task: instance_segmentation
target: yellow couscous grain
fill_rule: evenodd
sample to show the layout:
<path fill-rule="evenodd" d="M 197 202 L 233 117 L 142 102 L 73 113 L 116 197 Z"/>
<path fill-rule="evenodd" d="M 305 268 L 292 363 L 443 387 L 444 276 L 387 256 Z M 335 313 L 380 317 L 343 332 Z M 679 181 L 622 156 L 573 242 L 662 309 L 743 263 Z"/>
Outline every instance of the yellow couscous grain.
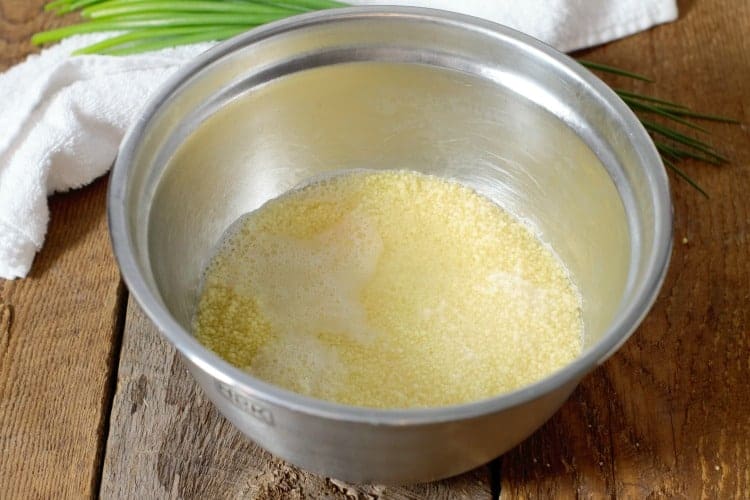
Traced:
<path fill-rule="evenodd" d="M 582 350 L 582 326 L 579 295 L 558 258 L 523 224 L 488 199 L 461 184 L 408 171 L 350 173 L 324 180 L 285 194 L 240 219 L 228 231 L 205 274 L 194 324 L 197 339 L 228 361 L 263 380 L 312 397 L 358 406 L 385 408 L 431 407 L 464 403 L 511 391 L 540 379 L 572 361 Z"/>

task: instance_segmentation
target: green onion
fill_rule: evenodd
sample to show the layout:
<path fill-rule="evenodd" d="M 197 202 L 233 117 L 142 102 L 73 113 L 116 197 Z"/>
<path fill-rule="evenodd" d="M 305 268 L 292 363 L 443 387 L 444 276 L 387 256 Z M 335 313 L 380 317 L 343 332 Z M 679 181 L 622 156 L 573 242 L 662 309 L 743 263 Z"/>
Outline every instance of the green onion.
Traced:
<path fill-rule="evenodd" d="M 664 100 L 627 91 L 621 89 L 613 88 L 614 91 L 619 95 L 624 98 L 629 98 L 665 106 L 670 108 L 681 109 L 685 110 L 688 109 L 679 104 Z"/>
<path fill-rule="evenodd" d="M 658 107 L 649 105 L 620 95 L 624 102 L 635 111 L 640 111 L 655 114 L 695 130 L 708 134 L 710 133 L 707 129 L 682 118 L 670 112 L 664 110 Z"/>
<path fill-rule="evenodd" d="M 82 9 L 83 8 L 89 5 L 99 3 L 104 0 L 80 0 L 76 1 L 53 2 L 49 5 L 60 4 L 56 6 L 46 10 L 55 10 L 58 15 L 60 15 Z"/>
<path fill-rule="evenodd" d="M 690 159 L 721 166 L 722 162 L 713 158 L 701 154 L 697 152 L 681 148 L 681 147 L 672 143 L 666 143 L 661 140 L 655 139 L 655 145 L 662 155 L 662 159 L 666 156 L 675 160 Z"/>
<path fill-rule="evenodd" d="M 662 158 L 663 161 L 666 167 L 673 171 L 677 175 L 685 181 L 705 197 L 710 198 L 707 192 L 681 169 L 674 164 L 674 162 L 666 158 Z"/>
<path fill-rule="evenodd" d="M 638 80 L 648 82 L 652 82 L 652 80 L 648 77 L 621 69 L 599 63 L 589 61 L 581 59 L 578 59 L 578 62 L 589 69 L 596 70 L 627 77 Z"/>
<path fill-rule="evenodd" d="M 299 12 L 291 9 L 260 4 L 207 1 L 182 1 L 178 3 L 171 1 L 132 1 L 117 3 L 109 2 L 93 5 L 82 10 L 82 16 L 92 19 L 113 18 L 120 16 L 145 13 L 154 14 L 166 14 L 170 13 L 181 14 L 209 13 L 226 14 L 235 14 L 244 16 L 267 15 L 278 16 L 282 15 L 289 16 Z"/>
<path fill-rule="evenodd" d="M 244 28 L 230 28 L 220 29 L 211 29 L 203 32 L 197 31 L 183 35 L 173 35 L 162 37 L 142 37 L 127 44 L 120 44 L 117 46 L 99 51 L 100 54 L 109 55 L 121 55 L 158 50 L 173 47 L 177 45 L 185 45 L 202 42 L 215 40 L 217 36 L 228 38 L 239 34 L 247 30 Z"/>
<path fill-rule="evenodd" d="M 123 34 L 111 37 L 99 42 L 78 50 L 73 53 L 74 55 L 91 54 L 105 54 L 112 55 L 113 52 L 129 48 L 145 46 L 146 41 L 152 42 L 158 40 L 177 39 L 193 35 L 199 35 L 200 41 L 209 41 L 214 39 L 217 34 L 223 34 L 232 36 L 245 30 L 242 28 L 225 28 L 227 33 L 219 33 L 221 29 L 209 28 L 201 31 L 189 26 L 187 27 L 175 27 L 146 29 L 128 32 Z"/>
<path fill-rule="evenodd" d="M 646 129 L 652 132 L 669 138 L 683 145 L 697 150 L 708 156 L 713 158 L 719 162 L 729 162 L 728 158 L 715 151 L 711 146 L 699 140 L 690 137 L 664 126 L 645 119 L 641 118 L 642 123 Z"/>
<path fill-rule="evenodd" d="M 181 14 L 159 13 L 139 14 L 121 16 L 76 24 L 38 33 L 32 37 L 32 43 L 37 44 L 54 42 L 76 34 L 112 31 L 135 30 L 172 27 L 191 27 L 196 31 L 203 31 L 207 29 L 216 29 L 216 37 L 212 40 L 222 40 L 227 38 L 228 31 L 219 29 L 229 26 L 238 27 L 234 30 L 235 34 L 261 24 L 287 17 L 287 14 L 260 14 L 246 15 L 241 17 L 231 14 L 203 14 L 185 13 Z M 172 46 L 185 44 L 185 38 L 181 36 Z"/>
<path fill-rule="evenodd" d="M 652 136 L 655 145 L 661 156 L 665 166 L 707 198 L 708 193 L 684 171 L 675 165 L 675 161 L 689 159 L 716 165 L 720 165 L 729 162 L 728 158 L 718 152 L 710 145 L 693 137 L 688 136 L 676 130 L 665 125 L 659 124 L 639 116 L 640 121 Z M 694 112 L 680 104 L 620 89 L 613 88 L 619 96 L 635 113 L 647 113 L 656 115 L 696 130 L 707 133 L 706 129 L 686 119 L 688 118 L 736 124 L 740 121 L 725 117 Z M 591 69 L 649 82 L 652 80 L 644 76 L 602 64 L 583 61 L 583 65 Z M 660 140 L 658 136 L 666 138 L 671 142 Z"/>

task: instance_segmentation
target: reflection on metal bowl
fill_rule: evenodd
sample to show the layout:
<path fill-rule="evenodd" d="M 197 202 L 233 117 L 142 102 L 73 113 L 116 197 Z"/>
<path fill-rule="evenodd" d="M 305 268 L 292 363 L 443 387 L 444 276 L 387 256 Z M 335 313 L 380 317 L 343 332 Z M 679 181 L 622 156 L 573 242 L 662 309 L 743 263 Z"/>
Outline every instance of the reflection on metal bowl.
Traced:
<path fill-rule="evenodd" d="M 109 212 L 114 251 L 132 294 L 168 340 L 179 350 L 195 378 L 222 413 L 249 437 L 273 453 L 311 471 L 356 482 L 409 483 L 448 477 L 485 463 L 526 438 L 558 409 L 582 377 L 614 352 L 636 328 L 652 304 L 665 275 L 671 248 L 671 208 L 667 179 L 656 150 L 634 115 L 605 85 L 567 56 L 512 30 L 472 18 L 426 9 L 376 7 L 333 10 L 292 18 L 257 29 L 218 45 L 174 76 L 148 104 L 141 119 L 127 134 L 111 178 Z M 514 392 L 460 406 L 407 410 L 378 410 L 350 407 L 307 398 L 262 382 L 223 361 L 192 338 L 190 326 L 201 273 L 219 236 L 239 216 L 309 179 L 350 168 L 411 169 L 456 180 L 474 188 L 532 225 L 563 259 L 583 297 L 584 351 L 578 359 L 545 379 Z"/>

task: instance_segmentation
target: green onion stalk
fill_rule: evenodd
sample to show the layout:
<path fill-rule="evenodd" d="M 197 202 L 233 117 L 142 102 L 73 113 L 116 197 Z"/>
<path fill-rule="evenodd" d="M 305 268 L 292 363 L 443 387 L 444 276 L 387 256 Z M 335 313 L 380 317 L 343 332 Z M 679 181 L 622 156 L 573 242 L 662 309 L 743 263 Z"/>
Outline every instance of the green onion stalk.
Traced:
<path fill-rule="evenodd" d="M 200 42 L 225 40 L 254 27 L 300 13 L 347 6 L 334 0 L 54 0 L 45 5 L 45 10 L 61 15 L 78 11 L 84 21 L 75 24 L 38 33 L 32 37 L 32 43 L 39 45 L 53 43 L 74 35 L 87 33 L 114 32 L 110 37 L 78 50 L 73 54 L 127 55 Z M 725 164 L 729 159 L 698 136 L 709 133 L 696 120 L 732 123 L 739 122 L 724 117 L 695 112 L 680 104 L 621 89 L 613 89 L 638 116 L 651 135 L 666 167 L 706 197 L 707 193 L 676 164 L 682 160 L 690 159 L 717 165 Z M 594 71 L 649 82 L 645 76 L 607 65 L 579 59 L 581 64 Z"/>

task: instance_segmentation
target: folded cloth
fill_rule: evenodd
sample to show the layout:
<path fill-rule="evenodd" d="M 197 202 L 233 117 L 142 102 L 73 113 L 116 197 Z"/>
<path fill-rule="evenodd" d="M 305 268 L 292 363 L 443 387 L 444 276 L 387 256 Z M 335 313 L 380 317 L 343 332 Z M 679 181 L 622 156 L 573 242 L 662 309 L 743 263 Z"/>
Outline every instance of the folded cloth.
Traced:
<path fill-rule="evenodd" d="M 66 40 L 29 58 L 0 76 L 0 94 L 3 98 L 0 110 L 0 195 L 0 278 L 26 277 L 35 254 L 42 246 L 48 222 L 47 195 L 85 185 L 106 172 L 112 164 L 124 131 L 134 119 L 149 94 L 175 70 L 212 44 L 203 44 L 126 57 L 100 56 L 69 57 L 70 52 L 103 39 L 105 34 L 79 36 Z"/>
<path fill-rule="evenodd" d="M 452 11 L 479 17 L 505 25 L 535 37 L 564 52 L 585 48 L 623 37 L 646 29 L 654 25 L 675 20 L 678 14 L 676 0 L 465 0 L 391 0 L 387 2 L 380 0 L 346 0 L 349 4 L 364 5 L 388 4 L 427 7 Z"/>
<path fill-rule="evenodd" d="M 48 221 L 47 195 L 83 186 L 110 169 L 125 130 L 135 119 L 148 96 L 175 70 L 212 45 L 207 43 L 123 57 L 93 55 L 68 57 L 72 51 L 100 40 L 110 35 L 98 34 L 75 36 L 47 49 L 0 75 L 0 93 L 3 97 L 0 113 L 0 208 L 0 278 L 26 277 L 36 252 L 42 247 Z M 389 4 L 424 6 L 457 11 L 508 25 L 532 35 L 564 51 L 585 47 L 621 37 L 676 18 L 677 10 L 674 0 L 529 0 L 520 2 L 509 0 L 389 0 Z M 383 3 L 369 0 L 351 0 L 351 4 Z"/>

